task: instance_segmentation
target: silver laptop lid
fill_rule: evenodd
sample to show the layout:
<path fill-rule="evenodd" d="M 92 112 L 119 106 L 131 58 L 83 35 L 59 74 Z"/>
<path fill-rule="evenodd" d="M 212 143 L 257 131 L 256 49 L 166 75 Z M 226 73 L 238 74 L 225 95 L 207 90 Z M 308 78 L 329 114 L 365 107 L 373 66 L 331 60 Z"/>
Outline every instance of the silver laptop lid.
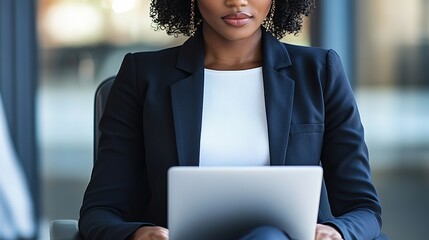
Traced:
<path fill-rule="evenodd" d="M 292 239 L 313 240 L 315 232 L 322 180 L 322 168 L 317 166 L 271 166 L 267 167 L 174 167 L 169 170 L 168 177 L 168 223 L 170 239 L 177 240 L 201 239 L 205 240 L 218 239 L 236 239 L 252 228 L 263 225 L 269 225 L 277 227 L 288 233 Z"/>

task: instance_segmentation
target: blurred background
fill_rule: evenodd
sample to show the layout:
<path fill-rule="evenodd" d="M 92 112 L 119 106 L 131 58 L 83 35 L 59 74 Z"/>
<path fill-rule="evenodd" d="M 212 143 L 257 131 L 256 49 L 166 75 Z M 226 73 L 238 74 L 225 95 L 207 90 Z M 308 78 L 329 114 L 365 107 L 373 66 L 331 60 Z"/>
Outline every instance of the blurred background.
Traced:
<path fill-rule="evenodd" d="M 104 79 L 116 74 L 126 52 L 153 50 L 181 44 L 186 38 L 174 38 L 161 31 L 153 31 L 149 14 L 149 0 L 0 0 L 0 86 L 12 138 L 18 153 L 18 159 L 26 175 L 35 207 L 35 217 L 38 227 L 37 239 L 49 239 L 49 221 L 66 218 L 77 219 L 83 194 L 91 173 L 93 148 L 93 100 L 96 87 Z M 283 40 L 296 44 L 332 48 L 339 53 L 355 92 L 366 134 L 374 183 L 379 193 L 383 206 L 384 232 L 393 239 L 426 239 L 429 211 L 429 0 L 358 0 L 318 0 L 315 14 L 305 20 L 303 31 L 297 36 L 288 36 Z M 27 66 L 28 71 L 23 73 L 15 65 Z M 20 125 L 30 124 L 28 129 L 22 133 Z M 8 56 L 15 56 L 15 62 L 8 61 Z M 15 95 L 7 89 L 17 89 Z M 5 42 L 13 45 L 12 51 Z M 11 69 L 16 69 L 10 74 L 5 74 Z"/>

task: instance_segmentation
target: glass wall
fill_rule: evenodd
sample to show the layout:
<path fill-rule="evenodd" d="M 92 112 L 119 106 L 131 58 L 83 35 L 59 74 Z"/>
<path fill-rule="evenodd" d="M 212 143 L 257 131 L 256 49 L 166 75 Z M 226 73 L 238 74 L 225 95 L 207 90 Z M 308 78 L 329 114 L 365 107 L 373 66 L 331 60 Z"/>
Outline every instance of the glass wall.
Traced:
<path fill-rule="evenodd" d="M 429 195 L 429 41 L 429 1 L 423 0 L 392 1 L 388 0 L 361 0 L 356 3 L 357 8 L 356 51 L 356 93 L 361 112 L 362 119 L 366 128 L 366 137 L 369 146 L 375 181 L 379 191 L 384 208 L 384 231 L 390 234 L 393 239 L 424 239 L 427 223 Z"/>

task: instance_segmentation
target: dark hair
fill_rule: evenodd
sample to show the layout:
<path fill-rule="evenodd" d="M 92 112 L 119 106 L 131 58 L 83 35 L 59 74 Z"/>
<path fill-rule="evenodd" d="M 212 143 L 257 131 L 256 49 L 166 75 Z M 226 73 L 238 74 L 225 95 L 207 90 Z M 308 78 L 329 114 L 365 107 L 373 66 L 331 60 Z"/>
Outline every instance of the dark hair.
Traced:
<path fill-rule="evenodd" d="M 177 36 L 179 34 L 189 36 L 191 27 L 190 21 L 191 11 L 191 0 L 152 0 L 150 7 L 150 16 L 155 24 L 155 28 L 158 29 L 165 30 L 168 34 Z M 275 0 L 275 11 L 273 19 L 274 27 L 270 31 L 276 38 L 281 38 L 287 34 L 297 34 L 301 31 L 304 16 L 308 16 L 313 10 L 315 5 L 314 0 Z M 197 3 L 198 0 L 195 0 L 195 22 L 200 22 L 202 18 L 198 10 Z"/>

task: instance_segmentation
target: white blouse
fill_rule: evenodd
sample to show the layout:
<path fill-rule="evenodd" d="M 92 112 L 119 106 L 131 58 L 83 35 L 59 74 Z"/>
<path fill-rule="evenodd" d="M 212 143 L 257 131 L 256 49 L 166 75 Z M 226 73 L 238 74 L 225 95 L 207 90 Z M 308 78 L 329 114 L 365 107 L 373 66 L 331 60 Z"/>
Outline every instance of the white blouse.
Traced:
<path fill-rule="evenodd" d="M 202 123 L 200 154 L 200 166 L 264 166 L 270 164 L 268 133 L 265 104 L 262 67 L 252 69 L 232 71 L 222 71 L 205 69 Z"/>

